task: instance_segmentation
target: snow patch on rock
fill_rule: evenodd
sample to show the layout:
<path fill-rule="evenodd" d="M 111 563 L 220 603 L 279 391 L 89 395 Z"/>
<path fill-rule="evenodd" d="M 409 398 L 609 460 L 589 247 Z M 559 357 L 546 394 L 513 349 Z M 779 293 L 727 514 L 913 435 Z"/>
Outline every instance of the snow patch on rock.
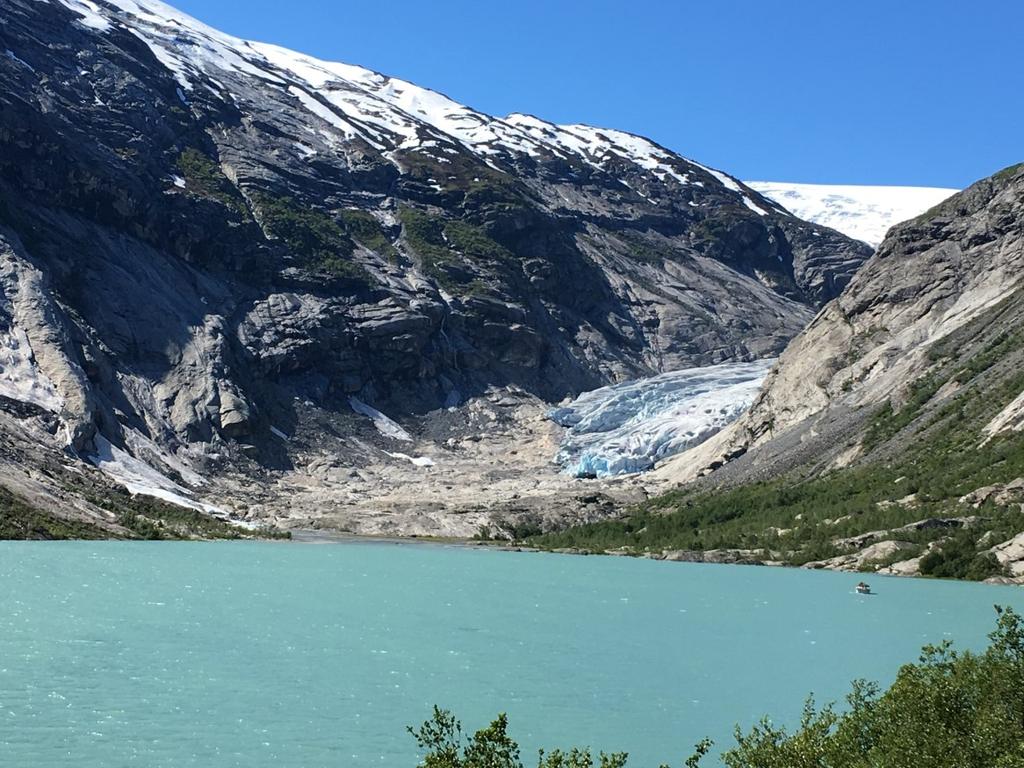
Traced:
<path fill-rule="evenodd" d="M 431 467 L 435 465 L 434 460 L 428 457 L 414 457 L 404 453 L 398 452 L 393 452 L 385 451 L 386 454 L 392 458 L 408 461 L 414 465 L 420 467 Z"/>
<path fill-rule="evenodd" d="M 349 397 L 349 403 L 353 411 L 370 418 L 381 435 L 404 442 L 412 442 L 413 438 L 397 423 L 381 412 L 355 397 Z"/>
<path fill-rule="evenodd" d="M 36 363 L 28 336 L 20 327 L 12 326 L 5 330 L 0 330 L 0 395 L 19 402 L 31 403 L 53 413 L 59 413 L 64 404 L 63 398 L 59 395 L 53 382 L 40 369 Z"/>
<path fill-rule="evenodd" d="M 101 14 L 100 9 L 94 1 L 90 0 L 59 0 L 64 5 L 81 16 L 78 22 L 84 26 L 101 31 L 107 31 L 110 27 L 110 22 Z"/>
<path fill-rule="evenodd" d="M 196 510 L 228 521 L 231 515 L 222 508 L 195 500 L 189 497 L 189 491 L 146 463 L 113 445 L 101 435 L 97 435 L 95 439 L 96 451 L 92 454 L 86 456 L 87 460 L 108 476 L 123 486 L 133 495 L 144 495 L 154 497 L 175 505 Z M 244 525 L 235 520 L 229 520 L 233 523 Z"/>

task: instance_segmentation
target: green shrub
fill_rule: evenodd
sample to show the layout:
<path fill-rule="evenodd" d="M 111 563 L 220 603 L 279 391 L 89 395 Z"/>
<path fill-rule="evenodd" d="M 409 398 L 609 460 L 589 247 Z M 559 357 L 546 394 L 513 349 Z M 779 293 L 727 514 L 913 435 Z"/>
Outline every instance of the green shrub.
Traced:
<path fill-rule="evenodd" d="M 737 731 L 737 746 L 723 756 L 727 768 L 792 768 L 797 765 L 830 768 L 867 768 L 871 766 L 950 768 L 1019 768 L 1024 765 L 1024 636 L 1024 625 L 1016 612 L 998 609 L 997 629 L 990 635 L 991 646 L 981 654 L 955 652 L 949 642 L 923 648 L 919 663 L 904 665 L 890 689 L 879 696 L 876 686 L 859 681 L 848 698 L 848 712 L 838 716 L 830 706 L 819 711 L 809 702 L 799 728 L 792 735 L 764 721 L 746 734 Z"/>
<path fill-rule="evenodd" d="M 962 531 L 922 557 L 920 564 L 920 572 L 925 575 L 943 578 L 954 578 L 980 581 L 993 576 L 1004 575 L 1005 570 L 992 553 L 980 552 L 970 531 Z"/>
<path fill-rule="evenodd" d="M 349 236 L 368 249 L 380 255 L 393 262 L 397 257 L 397 252 L 378 221 L 373 215 L 366 211 L 355 209 L 346 209 L 341 211 L 340 218 L 345 231 Z"/>
<path fill-rule="evenodd" d="M 1014 611 L 997 607 L 997 624 L 987 649 L 979 654 L 955 651 L 949 641 L 924 647 L 918 663 L 903 666 L 891 687 L 883 693 L 876 684 L 855 680 L 843 713 L 830 704 L 819 709 L 809 698 L 799 724 L 792 732 L 774 725 L 767 717 L 748 731 L 735 730 L 735 744 L 720 757 L 727 768 L 1024 768 L 1024 623 Z M 408 729 L 426 753 L 420 765 L 426 768 L 522 768 L 518 745 L 508 734 L 508 720 L 504 714 L 470 739 L 464 739 L 459 721 L 449 712 L 434 707 L 433 717 L 416 730 Z M 588 749 L 539 753 L 538 768 L 593 768 L 595 761 Z M 626 753 L 602 754 L 598 755 L 598 768 L 623 768 L 628 761 Z M 685 762 L 686 768 L 696 768 L 713 745 L 705 739 Z"/>
<path fill-rule="evenodd" d="M 134 533 L 140 538 L 148 540 L 159 540 L 164 538 L 159 523 L 142 516 L 132 511 L 123 511 L 118 517 L 118 524 Z"/>
<path fill-rule="evenodd" d="M 503 712 L 487 727 L 476 731 L 470 739 L 463 736 L 461 722 L 451 712 L 435 707 L 431 718 L 415 729 L 410 726 L 406 729 L 414 738 L 418 747 L 426 752 L 420 765 L 424 768 L 523 768 L 518 743 L 508 735 L 508 717 Z M 574 748 L 568 751 L 556 750 L 546 754 L 542 749 L 538 757 L 538 768 L 594 768 L 595 762 L 589 749 Z M 597 768 L 624 768 L 628 759 L 625 753 L 602 754 L 597 755 Z M 710 742 L 702 742 L 697 748 L 700 755 L 710 747 Z M 687 761 L 687 766 L 696 767 L 699 756 Z"/>
<path fill-rule="evenodd" d="M 283 241 L 303 268 L 369 285 L 373 280 L 362 266 L 351 260 L 355 245 L 343 228 L 326 213 L 302 205 L 289 197 L 274 197 L 262 192 L 253 192 L 250 197 L 258 210 L 264 227 L 268 234 Z"/>
<path fill-rule="evenodd" d="M 250 215 L 244 200 L 216 162 L 197 149 L 187 146 L 177 158 L 176 165 L 179 172 L 185 181 L 186 191 L 199 197 L 216 201 L 246 218 Z"/>

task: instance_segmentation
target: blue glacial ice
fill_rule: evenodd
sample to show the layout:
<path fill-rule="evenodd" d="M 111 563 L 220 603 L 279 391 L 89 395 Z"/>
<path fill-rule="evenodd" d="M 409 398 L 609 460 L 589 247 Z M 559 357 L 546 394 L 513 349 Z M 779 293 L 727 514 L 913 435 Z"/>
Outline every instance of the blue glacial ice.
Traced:
<path fill-rule="evenodd" d="M 766 375 L 775 361 L 769 359 L 745 363 L 731 363 L 677 371 L 605 387 L 584 393 L 567 405 L 553 409 L 547 414 L 551 420 L 567 428 L 555 460 L 568 475 L 601 477 L 641 472 L 651 469 L 655 463 L 703 442 L 741 415 L 754 400 Z"/>

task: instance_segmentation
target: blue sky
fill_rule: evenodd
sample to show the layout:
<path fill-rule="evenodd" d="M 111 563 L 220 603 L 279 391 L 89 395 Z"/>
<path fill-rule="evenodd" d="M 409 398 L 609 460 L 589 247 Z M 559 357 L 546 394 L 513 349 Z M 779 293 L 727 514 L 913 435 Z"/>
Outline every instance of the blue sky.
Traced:
<path fill-rule="evenodd" d="M 326 0 L 171 0 L 173 5 L 228 33 L 290 47 L 319 57 L 356 64 L 416 82 L 490 114 L 528 112 L 556 122 L 582 122 L 641 133 L 682 154 L 748 179 L 828 183 L 900 184 L 960 187 L 1024 158 L 1024 3 L 1017 0 L 674 0 L 377 0 L 373 2 Z"/>

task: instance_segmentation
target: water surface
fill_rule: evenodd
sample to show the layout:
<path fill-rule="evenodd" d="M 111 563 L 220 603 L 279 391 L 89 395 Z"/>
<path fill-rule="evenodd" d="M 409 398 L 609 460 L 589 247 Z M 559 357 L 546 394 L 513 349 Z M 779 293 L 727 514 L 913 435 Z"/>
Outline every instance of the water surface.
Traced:
<path fill-rule="evenodd" d="M 726 745 L 735 722 L 748 725 L 769 711 L 778 721 L 794 723 L 809 691 L 824 700 L 841 698 L 853 677 L 891 681 L 901 663 L 916 659 L 921 645 L 949 637 L 962 646 L 981 647 L 994 623 L 993 603 L 1024 607 L 1024 590 L 964 583 L 872 578 L 876 597 L 852 594 L 858 576 L 765 568 L 667 563 L 627 559 L 508 553 L 451 547 L 367 543 L 0 543 L 0 764 L 92 768 L 180 766 L 227 767 L 415 766 L 416 749 L 404 726 L 422 721 L 435 703 L 451 708 L 473 729 L 504 709 L 531 765 L 533 749 L 576 743 L 630 752 L 637 767 L 680 760 L 704 734 Z"/>

